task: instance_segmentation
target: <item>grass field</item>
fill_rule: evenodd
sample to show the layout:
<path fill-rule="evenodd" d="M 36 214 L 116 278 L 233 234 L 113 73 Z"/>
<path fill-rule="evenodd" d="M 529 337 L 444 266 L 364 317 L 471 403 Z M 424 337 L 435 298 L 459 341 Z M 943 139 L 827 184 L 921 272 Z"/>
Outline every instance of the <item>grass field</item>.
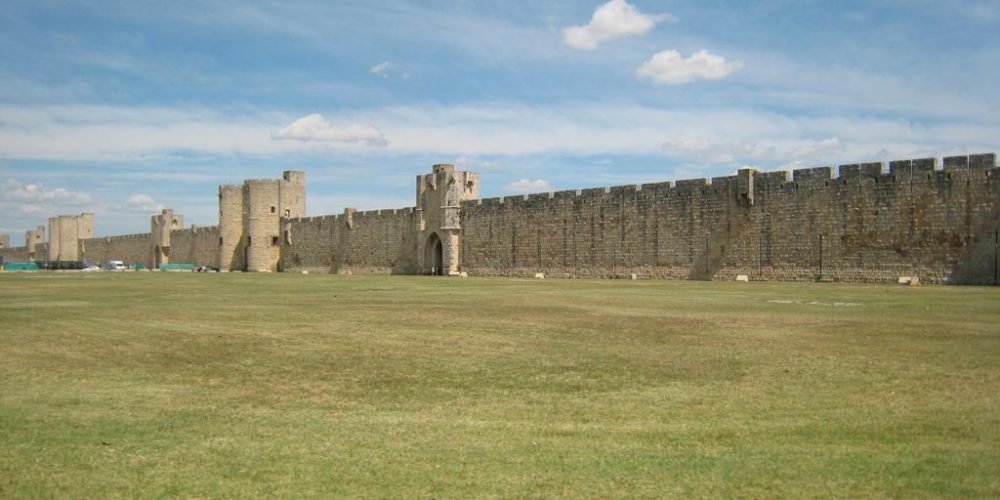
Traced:
<path fill-rule="evenodd" d="M 838 284 L 737 283 L 356 277 L 284 274 L 100 273 L 0 273 L 0 498 L 231 497 L 673 497 L 1000 497 L 1000 289 L 968 287 L 879 287 Z"/>

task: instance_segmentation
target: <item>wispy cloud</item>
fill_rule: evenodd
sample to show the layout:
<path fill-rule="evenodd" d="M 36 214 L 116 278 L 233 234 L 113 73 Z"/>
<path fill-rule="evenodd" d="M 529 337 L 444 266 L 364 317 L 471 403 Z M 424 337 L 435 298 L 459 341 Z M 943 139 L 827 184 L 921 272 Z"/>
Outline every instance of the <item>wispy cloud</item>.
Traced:
<path fill-rule="evenodd" d="M 670 157 L 697 164 L 736 167 L 745 165 L 778 167 L 799 166 L 834 161 L 843 157 L 842 152 L 849 148 L 836 137 L 815 140 L 778 136 L 766 142 L 754 142 L 740 141 L 730 142 L 714 140 L 707 137 L 692 137 L 677 141 L 665 143 L 663 147 L 665 153 Z"/>
<path fill-rule="evenodd" d="M 128 198 L 125 205 L 128 210 L 133 212 L 150 213 L 161 212 L 165 207 L 151 196 L 144 193 L 137 193 Z"/>
<path fill-rule="evenodd" d="M 549 181 L 542 179 L 521 179 L 509 183 L 505 185 L 505 189 L 510 192 L 523 193 L 548 192 L 553 190 Z"/>
<path fill-rule="evenodd" d="M 370 70 L 371 74 L 385 78 L 387 78 L 391 69 L 392 69 L 392 65 L 387 61 L 376 64 Z"/>
<path fill-rule="evenodd" d="M 411 75 L 407 72 L 403 71 L 395 64 L 388 61 L 383 61 L 371 67 L 369 72 L 374 75 L 385 79 L 408 80 Z"/>
<path fill-rule="evenodd" d="M 264 113 L 231 116 L 195 109 L 91 107 L 0 107 L 0 158 L 9 160 L 131 161 L 161 173 L 165 154 L 176 152 L 263 159 L 286 155 L 328 156 L 330 149 L 361 155 L 407 155 L 500 159 L 521 155 L 606 154 L 663 155 L 663 144 L 677 144 L 689 138 L 707 138 L 715 149 L 730 143 L 776 148 L 778 157 L 801 154 L 792 146 L 836 137 L 840 144 L 835 157 L 855 155 L 855 160 L 883 150 L 893 154 L 940 149 L 979 151 L 997 149 L 1000 123 L 986 119 L 969 122 L 962 118 L 921 121 L 843 112 L 802 117 L 789 113 L 712 106 L 668 107 L 644 106 L 626 102 L 586 103 L 573 102 L 533 105 L 505 102 L 477 102 L 455 105 L 425 104 L 366 109 L 325 116 L 316 114 L 293 120 L 281 114 Z"/>
<path fill-rule="evenodd" d="M 569 47 L 582 50 L 594 50 L 603 42 L 622 37 L 643 35 L 649 31 L 658 23 L 664 21 L 676 21 L 675 17 L 666 13 L 653 15 L 641 13 L 636 7 L 623 0 L 612 0 L 600 6 L 595 10 L 589 24 L 566 28 L 563 32 L 565 42 Z"/>

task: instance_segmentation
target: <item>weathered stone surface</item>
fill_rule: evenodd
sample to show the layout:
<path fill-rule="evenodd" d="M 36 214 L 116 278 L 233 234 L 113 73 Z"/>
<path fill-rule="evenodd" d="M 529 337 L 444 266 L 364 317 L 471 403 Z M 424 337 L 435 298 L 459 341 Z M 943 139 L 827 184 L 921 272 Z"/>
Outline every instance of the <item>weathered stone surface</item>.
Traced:
<path fill-rule="evenodd" d="M 842 166 L 841 177 L 834 178 L 830 168 L 810 169 L 793 172 L 753 173 L 752 198 L 739 191 L 751 183 L 738 177 L 647 185 L 640 190 L 626 188 L 590 189 L 523 198 L 481 200 L 463 204 L 462 268 L 474 275 L 530 275 L 540 271 L 552 276 L 623 276 L 633 273 L 656 278 L 729 279 L 742 274 L 755 279 L 891 282 L 901 275 L 912 275 L 931 282 L 992 284 L 994 276 L 1000 193 L 994 156 L 975 156 L 976 171 L 969 168 L 969 158 L 947 158 L 948 170 L 937 170 L 926 160 L 892 162 L 892 174 L 882 173 L 881 163 Z"/>
<path fill-rule="evenodd" d="M 281 180 L 249 180 L 241 186 L 221 186 L 219 227 L 158 230 L 155 217 L 172 220 L 172 215 L 155 216 L 151 234 L 93 238 L 93 215 L 50 218 L 49 244 L 42 243 L 44 227 L 31 239 L 33 246 L 0 249 L 6 259 L 118 261 L 154 263 L 157 248 L 169 248 L 169 261 L 219 266 L 225 270 L 293 270 L 336 273 L 440 274 L 494 276 L 599 277 L 681 279 L 813 280 L 893 283 L 900 275 L 934 283 L 994 284 L 997 278 L 1000 233 L 1000 174 L 994 154 L 945 158 L 941 169 L 933 159 L 889 161 L 887 173 L 881 163 L 845 164 L 836 169 L 825 167 L 785 172 L 761 172 L 743 168 L 733 176 L 485 199 L 479 199 L 479 177 L 476 173 L 456 171 L 452 165 L 435 165 L 431 174 L 417 176 L 416 207 L 358 212 L 349 207 L 343 214 L 305 218 L 304 173 L 287 171 Z"/>

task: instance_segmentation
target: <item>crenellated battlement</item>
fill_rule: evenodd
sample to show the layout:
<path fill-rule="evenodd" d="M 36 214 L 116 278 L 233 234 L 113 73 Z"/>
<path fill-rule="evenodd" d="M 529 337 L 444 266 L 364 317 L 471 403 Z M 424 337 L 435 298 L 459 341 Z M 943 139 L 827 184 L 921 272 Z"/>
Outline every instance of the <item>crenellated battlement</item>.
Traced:
<path fill-rule="evenodd" d="M 839 279 L 851 281 L 893 281 L 899 276 L 920 276 L 928 282 L 991 283 L 997 266 L 995 240 L 1000 237 L 1000 174 L 994 154 L 947 158 L 900 160 L 887 163 L 874 162 L 770 172 L 742 169 L 734 175 L 471 200 L 463 203 L 463 268 L 476 274 L 583 276 L 647 275 L 652 277 L 709 279 L 742 274 L 759 279 Z"/>
<path fill-rule="evenodd" d="M 733 175 L 479 198 L 479 175 L 436 164 L 430 173 L 416 177 L 416 206 L 359 211 L 349 207 L 336 214 L 305 217 L 305 173 L 286 170 L 280 179 L 252 179 L 240 184 L 219 186 L 219 226 L 183 228 L 181 216 L 168 209 L 151 218 L 151 233 L 92 238 L 93 215 L 55 217 L 50 220 L 50 244 L 43 243 L 44 226 L 27 235 L 42 258 L 65 257 L 76 251 L 79 258 L 156 262 L 216 263 L 225 270 L 304 270 L 337 273 L 524 275 L 729 279 L 741 274 L 752 279 L 804 280 L 809 279 L 878 282 L 894 281 L 900 276 L 918 276 L 925 282 L 996 284 L 1000 279 L 1000 180 L 995 154 L 871 162 L 765 172 L 743 167 Z M 4 258 L 31 259 L 26 248 L 0 248 Z"/>
<path fill-rule="evenodd" d="M 837 169 L 830 167 L 819 167 L 765 172 L 753 171 L 752 175 L 755 186 L 773 189 L 798 189 L 843 186 L 845 182 L 869 179 L 882 180 L 889 182 L 935 180 L 937 174 L 962 174 L 973 177 L 979 174 L 984 178 L 997 176 L 993 172 L 998 171 L 995 154 L 976 155 L 944 158 L 941 163 L 932 158 L 890 161 L 888 171 L 883 162 L 876 162 L 840 165 Z M 650 192 L 665 196 L 698 192 L 720 192 L 738 186 L 740 182 L 739 175 L 708 177 L 640 184 L 565 190 L 551 192 L 477 199 L 463 202 L 485 207 L 514 203 L 518 200 L 537 202 L 543 199 L 552 200 L 562 200 L 578 198 L 596 198 Z M 933 174 L 929 179 L 925 174 Z"/>

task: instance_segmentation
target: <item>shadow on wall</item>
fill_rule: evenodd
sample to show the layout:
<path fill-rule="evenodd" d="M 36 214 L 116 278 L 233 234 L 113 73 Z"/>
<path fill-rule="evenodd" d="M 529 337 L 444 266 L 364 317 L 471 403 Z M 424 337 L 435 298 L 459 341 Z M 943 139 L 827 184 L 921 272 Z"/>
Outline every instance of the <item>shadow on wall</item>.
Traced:
<path fill-rule="evenodd" d="M 967 241 L 951 273 L 948 277 L 948 283 L 975 285 L 1000 285 L 1000 268 L 1000 254 L 1000 211 L 994 210 L 993 216 L 979 227 Z"/>

